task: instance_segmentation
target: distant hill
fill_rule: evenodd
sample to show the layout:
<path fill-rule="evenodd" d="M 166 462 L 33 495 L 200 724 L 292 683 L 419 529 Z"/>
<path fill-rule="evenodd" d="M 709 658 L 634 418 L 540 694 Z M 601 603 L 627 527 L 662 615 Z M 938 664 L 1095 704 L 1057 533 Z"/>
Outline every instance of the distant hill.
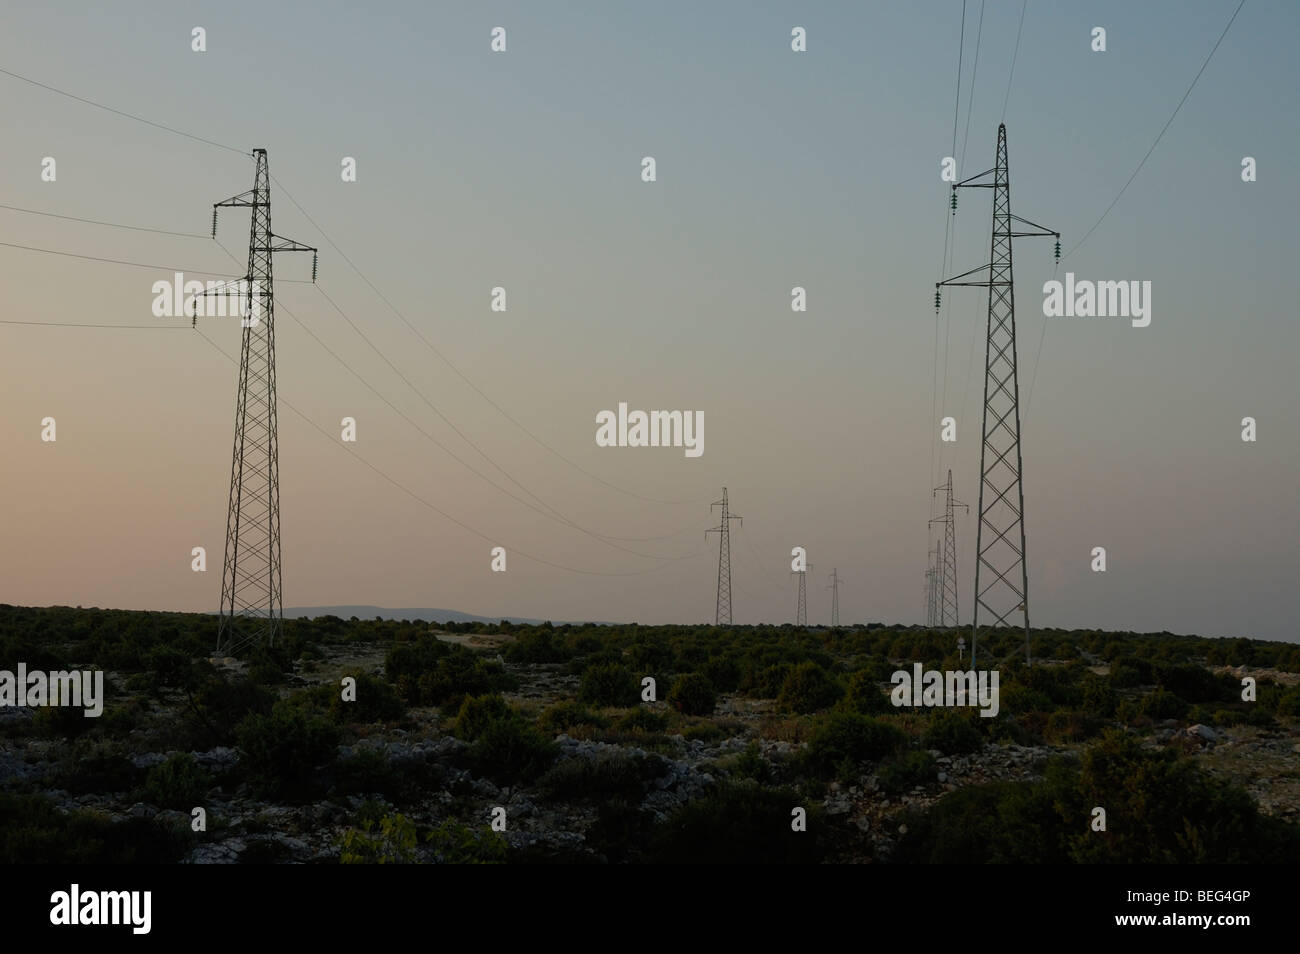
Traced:
<path fill-rule="evenodd" d="M 431 622 L 479 622 L 491 624 L 505 620 L 512 623 L 535 625 L 546 621 L 541 619 L 504 616 L 491 617 L 474 615 L 451 610 L 428 608 L 387 608 L 369 605 L 343 606 L 286 607 L 283 611 L 284 618 L 309 618 L 332 615 L 346 620 L 354 616 L 362 620 L 372 620 L 377 617 L 394 620 L 423 620 Z"/>

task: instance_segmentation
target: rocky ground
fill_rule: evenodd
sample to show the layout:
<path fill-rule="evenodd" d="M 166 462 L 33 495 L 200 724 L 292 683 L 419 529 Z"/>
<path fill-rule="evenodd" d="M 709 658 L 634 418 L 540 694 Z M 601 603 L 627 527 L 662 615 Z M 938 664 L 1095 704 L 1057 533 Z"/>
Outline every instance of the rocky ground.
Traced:
<path fill-rule="evenodd" d="M 469 826 L 486 825 L 493 807 L 506 807 L 509 819 L 506 838 L 517 847 L 538 844 L 578 853 L 584 852 L 584 834 L 596 819 L 597 807 L 581 799 L 568 803 L 545 800 L 533 789 L 507 791 L 455 764 L 465 743 L 449 735 L 436 709 L 412 710 L 413 729 L 380 729 L 340 749 L 340 758 L 349 759 L 364 750 L 381 753 L 391 769 L 433 779 L 420 806 L 402 809 L 419 824 L 432 824 L 453 815 Z M 709 788 L 753 741 L 778 774 L 801 746 L 796 724 L 774 711 L 771 701 L 723 696 L 712 720 L 725 737 L 710 742 L 678 735 L 658 736 L 650 747 L 557 736 L 562 759 L 651 761 L 654 775 L 640 807 L 659 821 Z M 277 805 L 252 797 L 247 785 L 216 789 L 208 804 L 209 832 L 187 860 L 193 864 L 243 861 L 334 862 L 339 857 L 339 841 L 362 803 L 384 797 L 365 793 L 303 805 Z M 1027 780 L 1041 777 L 1047 759 L 1065 748 L 991 743 L 979 754 L 951 758 L 935 750 L 937 780 L 893 797 L 880 790 L 876 775 L 865 775 L 854 784 L 833 783 L 821 806 L 824 812 L 860 832 L 863 858 L 884 858 L 906 829 L 899 816 L 908 809 L 927 806 L 960 787 L 996 780 Z M 1151 747 L 1173 746 L 1194 756 L 1211 774 L 1246 785 L 1265 813 L 1300 819 L 1300 734 L 1295 725 L 1268 730 L 1245 726 L 1224 729 L 1167 722 L 1152 727 L 1146 741 Z M 37 785 L 65 774 L 68 743 L 7 732 L 0 746 L 0 788 Z M 114 818 L 157 816 L 188 828 L 189 813 L 159 809 L 120 792 L 93 792 L 77 795 L 56 788 L 44 790 L 64 809 L 93 809 Z M 575 694 L 578 681 L 560 666 L 510 666 L 521 687 L 508 700 L 534 711 Z M 292 681 L 300 686 L 336 681 L 343 671 L 360 667 L 380 676 L 384 654 L 377 646 L 330 647 L 325 659 L 310 664 Z M 191 753 L 199 764 L 219 776 L 239 760 L 234 748 Z M 171 752 L 161 748 L 132 755 L 133 765 L 143 770 L 164 761 Z M 5 723 L 32 719 L 32 709 L 0 709 Z M 477 637 L 476 646 L 500 645 L 506 638 Z M 436 860 L 421 846 L 424 860 Z"/>

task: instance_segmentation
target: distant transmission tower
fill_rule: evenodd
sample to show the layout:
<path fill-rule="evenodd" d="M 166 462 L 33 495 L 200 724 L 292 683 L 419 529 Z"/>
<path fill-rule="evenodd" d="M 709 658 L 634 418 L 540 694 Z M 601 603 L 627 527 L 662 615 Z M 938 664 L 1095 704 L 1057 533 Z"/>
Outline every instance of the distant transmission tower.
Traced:
<path fill-rule="evenodd" d="M 806 576 L 813 568 L 813 564 L 807 564 L 805 569 L 800 571 L 792 571 L 798 578 L 798 597 L 796 619 L 796 626 L 807 627 L 806 590 Z"/>
<path fill-rule="evenodd" d="M 839 625 L 839 612 L 838 589 L 841 584 L 845 581 L 838 577 L 838 572 L 836 568 L 830 576 L 831 585 L 826 588 L 832 590 L 832 617 L 831 624 L 834 628 Z"/>
<path fill-rule="evenodd" d="M 937 580 L 936 618 L 935 625 L 942 628 L 959 626 L 958 609 L 959 602 L 956 575 L 957 556 L 956 552 L 954 510 L 955 506 L 969 509 L 966 504 L 954 499 L 952 484 L 952 472 L 949 468 L 947 484 L 933 490 L 933 495 L 945 490 L 945 507 L 943 516 L 932 519 L 930 523 L 942 523 L 944 530 L 943 550 Z"/>
<path fill-rule="evenodd" d="M 1060 234 L 1014 215 L 1010 211 L 1008 156 L 1005 124 L 999 125 L 995 168 L 952 185 L 954 209 L 958 187 L 993 189 L 991 262 L 937 284 L 936 308 L 942 285 L 988 287 L 988 306 L 984 398 L 972 640 L 972 668 L 975 664 L 979 614 L 982 607 L 992 618 L 992 625 L 1014 625 L 1013 614 L 1020 613 L 1025 637 L 1026 658 L 1029 662 L 1029 621 L 1021 447 L 1012 260 L 1012 238 L 1032 236 L 1055 236 L 1057 261 L 1060 253 Z M 963 280 L 987 269 L 988 278 L 980 281 Z M 1032 231 L 1014 231 L 1015 223 Z"/>
<path fill-rule="evenodd" d="M 936 547 L 927 553 L 928 565 L 925 575 L 926 583 L 926 628 L 935 628 L 938 624 L 938 581 L 939 571 L 938 567 L 939 553 L 939 547 L 936 542 Z"/>
<path fill-rule="evenodd" d="M 273 253 L 279 251 L 318 251 L 314 248 L 274 235 L 271 230 L 270 181 L 266 149 L 255 149 L 255 182 L 252 190 L 213 205 L 213 238 L 216 234 L 218 208 L 245 207 L 251 208 L 247 288 L 249 314 L 244 319 L 241 351 L 217 652 L 229 655 L 263 638 L 272 644 L 282 629 L 281 555 L 274 324 Z M 313 259 L 313 281 L 317 268 Z"/>
<path fill-rule="evenodd" d="M 725 486 L 721 501 L 711 504 L 710 513 L 713 507 L 721 506 L 721 521 L 719 527 L 709 529 L 705 533 L 720 532 L 720 544 L 715 625 L 729 624 L 733 623 L 731 591 L 731 576 L 729 546 L 729 521 L 733 519 L 744 521 L 741 517 L 729 513 L 728 494 Z"/>

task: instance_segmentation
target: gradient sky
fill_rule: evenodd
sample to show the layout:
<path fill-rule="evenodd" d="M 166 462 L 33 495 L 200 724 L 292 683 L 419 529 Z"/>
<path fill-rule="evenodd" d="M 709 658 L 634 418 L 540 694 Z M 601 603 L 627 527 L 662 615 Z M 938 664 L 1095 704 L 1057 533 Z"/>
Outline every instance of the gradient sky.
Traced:
<path fill-rule="evenodd" d="M 268 148 L 271 171 L 346 255 L 463 374 L 543 441 L 600 478 L 666 505 L 615 492 L 568 466 L 507 421 L 417 339 L 279 191 L 272 189 L 274 231 L 321 248 L 319 284 L 276 285 L 285 605 L 370 603 L 561 619 L 712 622 L 718 554 L 708 507 L 725 485 L 744 524 L 732 533 L 736 622 L 789 622 L 796 607 L 789 548 L 809 549 L 809 621 L 829 622 L 828 573 L 839 569 L 843 621 L 920 622 L 933 488 L 952 467 L 958 497 L 976 504 L 985 298 L 981 289 L 948 289 L 936 356 L 933 284 L 941 275 L 947 195 L 938 165 L 952 149 L 961 3 L 132 3 L 128 14 L 98 5 L 7 0 L 0 68 L 241 150 Z M 1060 266 L 1081 278 L 1152 281 L 1153 321 L 1051 320 L 1029 400 L 1043 326 L 1041 284 L 1054 276 L 1050 239 L 1016 240 L 1029 585 L 1035 625 L 1295 639 L 1300 469 L 1295 298 L 1300 6 L 1249 0 L 1154 154 L 1100 227 Z M 171 274 L 0 247 L 6 320 L 181 325 L 178 329 L 111 330 L 0 325 L 0 601 L 214 611 L 219 596 L 237 369 L 181 322 L 152 318 L 152 283 Z M 1155 139 L 1233 12 L 1235 2 L 1029 2 L 1006 107 L 1013 212 L 1061 231 L 1068 251 L 1098 219 Z M 206 236 L 213 203 L 252 187 L 252 161 L 0 75 L 0 204 Z M 963 178 L 991 167 L 1022 4 L 969 0 L 956 152 Z M 0 241 L 237 276 L 243 273 L 210 239 L 125 231 L 0 209 Z M 621 551 L 519 505 L 431 445 L 306 334 L 301 323 L 418 424 L 499 484 L 525 495 L 459 438 L 327 304 L 326 291 L 421 393 L 532 494 L 596 534 L 667 538 L 618 546 L 682 559 L 658 562 Z M 706 452 L 596 447 L 595 414 L 623 400 L 633 408 L 703 410 Z M 964 191 L 949 274 L 988 262 L 989 192 Z M 357 456 L 489 538 L 477 537 L 413 500 L 350 455 L 338 439 L 342 416 L 358 419 Z M 962 621 L 970 620 L 975 516 L 957 522 Z M 218 238 L 244 262 L 248 213 L 226 209 Z M 203 333 L 237 356 L 239 324 L 212 320 Z M 308 257 L 280 255 L 276 278 L 309 278 Z M 938 417 L 958 417 L 958 443 L 938 445 Z M 508 548 L 508 572 L 489 571 L 491 545 Z M 507 28 L 508 53 L 489 52 L 489 30 Z M 808 288 L 808 313 L 790 312 L 792 286 Z M 791 27 L 808 29 L 808 53 L 790 52 Z M 1107 547 L 1108 573 L 1089 571 L 1093 546 Z M 1091 27 L 1108 29 L 1108 52 L 1090 52 Z M 488 310 L 494 285 L 507 288 L 509 311 Z M 1258 159 L 1258 182 L 1240 181 L 1242 156 Z M 57 158 L 58 182 L 40 181 L 41 157 Z M 341 157 L 357 158 L 358 182 L 340 181 Z M 207 547 L 208 572 L 192 573 L 190 549 Z M 657 158 L 658 182 L 639 181 L 644 155 Z M 190 51 L 191 27 L 207 29 L 208 52 Z M 44 416 L 57 418 L 57 444 L 39 440 Z M 1245 415 L 1258 419 L 1258 442 L 1239 440 Z M 590 572 L 560 571 L 517 551 Z"/>

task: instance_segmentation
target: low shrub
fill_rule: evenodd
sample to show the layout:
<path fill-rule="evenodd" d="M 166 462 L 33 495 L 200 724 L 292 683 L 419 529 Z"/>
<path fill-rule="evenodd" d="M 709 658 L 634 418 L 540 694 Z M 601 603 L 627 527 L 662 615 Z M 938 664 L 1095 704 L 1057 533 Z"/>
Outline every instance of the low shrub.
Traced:
<path fill-rule="evenodd" d="M 834 705 L 844 693 L 843 687 L 821 667 L 809 660 L 795 666 L 786 677 L 777 698 L 777 704 L 780 709 L 803 714 L 811 713 Z"/>
<path fill-rule="evenodd" d="M 982 733 L 971 720 L 980 716 L 971 716 L 955 711 L 939 710 L 931 715 L 922 736 L 922 746 L 926 749 L 936 749 L 947 755 L 961 755 L 974 753 L 983 748 L 984 740 Z"/>
<path fill-rule="evenodd" d="M 495 720 L 513 717 L 513 711 L 504 698 L 496 694 L 485 694 L 480 696 L 466 697 L 462 702 L 451 731 L 453 735 L 468 742 L 472 742 L 479 738 Z"/>
<path fill-rule="evenodd" d="M 668 694 L 667 701 L 669 705 L 685 715 L 696 716 L 705 716 L 713 713 L 716 703 L 716 694 L 713 686 L 706 677 L 698 673 L 687 673 L 678 676 Z"/>
<path fill-rule="evenodd" d="M 589 726 L 593 728 L 607 728 L 610 724 L 609 720 L 598 714 L 593 712 L 577 700 L 566 700 L 557 703 L 545 710 L 538 719 L 538 728 L 552 736 L 566 732 L 578 726 Z"/>
<path fill-rule="evenodd" d="M 274 706 L 270 715 L 253 714 L 238 725 L 236 736 L 241 755 L 241 765 L 254 785 L 264 796 L 293 798 L 306 795 L 312 790 L 314 773 L 317 768 L 334 760 L 339 739 L 338 728 L 323 717 L 308 714 L 281 701 Z"/>
<path fill-rule="evenodd" d="M 814 729 L 804 754 L 808 767 L 821 778 L 837 772 L 842 777 L 852 774 L 861 763 L 878 760 L 899 750 L 905 742 L 905 737 L 901 730 L 888 722 L 850 712 L 835 712 L 823 718 Z"/>
<path fill-rule="evenodd" d="M 212 782 L 209 773 L 199 766 L 191 753 L 176 753 L 146 772 L 143 790 L 146 800 L 159 807 L 189 812 L 192 808 L 203 803 Z"/>
<path fill-rule="evenodd" d="M 634 674 L 621 663 L 603 662 L 589 665 L 581 674 L 578 697 L 579 701 L 592 705 L 616 707 L 636 706 L 640 698 L 640 685 Z"/>
<path fill-rule="evenodd" d="M 934 781 L 937 774 L 936 760 L 925 750 L 910 750 L 890 757 L 882 762 L 877 772 L 877 778 L 880 788 L 891 796 L 896 796 L 908 791 L 919 785 L 924 785 Z"/>
<path fill-rule="evenodd" d="M 559 752 L 559 747 L 520 717 L 513 714 L 493 720 L 481 731 L 466 753 L 468 763 L 475 774 L 485 776 L 500 785 L 513 785 L 532 781 L 546 771 Z"/>

